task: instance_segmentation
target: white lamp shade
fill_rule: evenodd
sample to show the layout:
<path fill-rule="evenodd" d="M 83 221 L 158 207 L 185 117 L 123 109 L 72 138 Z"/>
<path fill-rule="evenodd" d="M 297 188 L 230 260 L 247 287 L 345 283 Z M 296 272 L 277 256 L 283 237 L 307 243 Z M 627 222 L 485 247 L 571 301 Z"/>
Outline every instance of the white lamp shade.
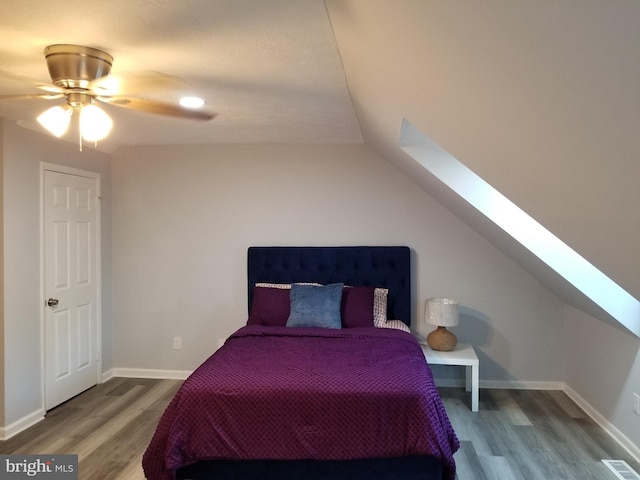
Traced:
<path fill-rule="evenodd" d="M 46 110 L 37 117 L 37 120 L 45 129 L 58 138 L 62 136 L 68 129 L 73 111 L 70 107 L 55 106 Z"/>
<path fill-rule="evenodd" d="M 425 314 L 425 319 L 429 324 L 446 327 L 453 327 L 459 324 L 459 305 L 456 301 L 445 298 L 431 298 L 426 301 Z"/>
<path fill-rule="evenodd" d="M 86 141 L 91 141 L 95 142 L 104 139 L 109 133 L 113 125 L 111 118 L 101 109 L 94 105 L 83 106 L 80 112 L 80 127 L 82 138 Z"/>

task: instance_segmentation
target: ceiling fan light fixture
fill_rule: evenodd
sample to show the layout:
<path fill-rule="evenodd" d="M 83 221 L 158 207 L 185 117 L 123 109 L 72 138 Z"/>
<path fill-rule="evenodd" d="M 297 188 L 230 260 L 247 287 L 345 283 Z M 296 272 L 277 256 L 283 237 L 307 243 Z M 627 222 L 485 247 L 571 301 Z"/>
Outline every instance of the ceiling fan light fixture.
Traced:
<path fill-rule="evenodd" d="M 56 44 L 46 47 L 44 52 L 50 75 L 55 86 L 66 88 L 88 88 L 94 80 L 109 75 L 114 58 L 110 54 L 98 49 L 84 46 L 65 44 Z"/>
<path fill-rule="evenodd" d="M 68 44 L 56 44 L 47 46 L 44 53 L 52 84 L 42 84 L 38 81 L 33 81 L 38 87 L 48 93 L 17 95 L 0 95 L 0 100 L 33 99 L 43 99 L 52 100 L 66 97 L 66 105 L 53 107 L 41 113 L 36 120 L 51 134 L 59 138 L 67 133 L 73 114 L 77 111 L 78 121 L 74 125 L 74 131 L 78 136 L 80 149 L 82 152 L 82 141 L 97 142 L 108 136 L 113 126 L 113 121 L 105 112 L 93 104 L 96 101 L 143 112 L 199 121 L 208 121 L 214 118 L 214 114 L 199 109 L 206 104 L 204 99 L 194 96 L 184 96 L 178 104 L 126 96 L 116 94 L 122 89 L 139 90 L 149 87 L 155 90 L 180 88 L 182 92 L 188 92 L 184 88 L 185 82 L 177 78 L 166 75 L 150 75 L 133 77 L 120 83 L 119 78 L 110 76 L 113 58 L 109 53 L 99 49 L 85 46 Z"/>
<path fill-rule="evenodd" d="M 95 105 L 86 105 L 80 109 L 80 131 L 84 140 L 90 142 L 96 142 L 103 139 L 108 136 L 113 126 L 113 122 L 107 113 Z"/>
<path fill-rule="evenodd" d="M 59 138 L 67 132 L 73 111 L 69 106 L 56 106 L 46 110 L 37 117 L 37 121 L 48 131 L 54 136 Z"/>
<path fill-rule="evenodd" d="M 179 103 L 182 107 L 193 109 L 197 109 L 203 107 L 206 102 L 201 98 L 193 96 L 186 96 L 180 98 Z"/>

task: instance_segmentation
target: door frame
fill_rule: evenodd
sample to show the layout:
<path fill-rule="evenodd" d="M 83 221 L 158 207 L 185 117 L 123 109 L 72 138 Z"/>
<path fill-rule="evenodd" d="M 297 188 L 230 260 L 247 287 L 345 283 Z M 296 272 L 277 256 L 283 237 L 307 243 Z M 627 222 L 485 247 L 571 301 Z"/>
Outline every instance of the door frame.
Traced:
<path fill-rule="evenodd" d="M 45 172 L 50 171 L 89 178 L 95 180 L 96 196 L 95 200 L 96 214 L 96 338 L 96 384 L 102 383 L 102 270 L 101 237 L 102 230 L 101 223 L 101 177 L 100 173 L 41 161 L 40 166 L 40 227 L 39 231 L 40 241 L 40 298 L 41 306 L 40 313 L 41 395 L 41 411 L 46 412 L 46 357 L 45 326 L 46 306 L 45 289 L 45 249 L 44 226 L 45 220 L 45 191 Z"/>

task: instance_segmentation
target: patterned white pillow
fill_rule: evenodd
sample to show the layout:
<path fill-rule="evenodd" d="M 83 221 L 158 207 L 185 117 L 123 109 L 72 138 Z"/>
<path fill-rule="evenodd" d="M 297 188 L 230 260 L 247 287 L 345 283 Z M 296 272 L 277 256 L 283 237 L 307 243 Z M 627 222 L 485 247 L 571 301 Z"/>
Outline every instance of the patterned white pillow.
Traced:
<path fill-rule="evenodd" d="M 258 287 L 276 288 L 279 289 L 291 289 L 291 284 L 268 283 L 256 283 L 255 286 Z M 298 282 L 296 284 L 303 285 L 321 286 L 322 285 L 318 283 Z"/>
<path fill-rule="evenodd" d="M 388 289 L 380 288 L 375 288 L 374 293 L 374 304 L 373 308 L 374 312 L 374 325 L 378 328 L 387 328 L 396 329 L 411 333 L 410 327 L 400 320 L 387 320 L 387 305 Z"/>
<path fill-rule="evenodd" d="M 387 303 L 388 289 L 382 288 L 374 288 L 374 300 L 373 309 L 374 325 L 379 328 L 384 327 L 384 325 L 387 321 Z"/>
<path fill-rule="evenodd" d="M 387 320 L 383 326 L 382 324 L 382 328 L 387 328 L 396 329 L 404 331 L 408 333 L 412 333 L 409 327 L 403 322 L 399 320 Z"/>

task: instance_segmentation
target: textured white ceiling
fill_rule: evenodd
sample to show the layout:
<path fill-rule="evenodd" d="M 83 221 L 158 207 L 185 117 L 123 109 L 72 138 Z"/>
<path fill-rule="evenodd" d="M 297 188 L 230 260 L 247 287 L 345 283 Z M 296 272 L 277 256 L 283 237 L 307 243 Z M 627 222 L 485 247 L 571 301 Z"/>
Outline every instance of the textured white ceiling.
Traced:
<path fill-rule="evenodd" d="M 361 143 L 362 137 L 346 83 L 342 65 L 324 3 L 320 0 L 69 0 L 59 3 L 46 0 L 4 0 L 0 5 L 2 40 L 0 47 L 0 95 L 40 92 L 28 83 L 8 78 L 17 75 L 45 82 L 50 81 L 43 52 L 47 45 L 58 43 L 78 44 L 103 49 L 114 56 L 112 75 L 122 77 L 160 73 L 178 77 L 187 83 L 183 87 L 140 92 L 140 97 L 174 103 L 182 94 L 194 94 L 207 99 L 207 109 L 217 114 L 213 120 L 203 123 L 126 110 L 111 106 L 104 107 L 114 119 L 115 126 L 108 141 L 102 142 L 101 148 L 107 150 L 123 145 L 235 143 Z M 0 101 L 0 115 L 35 129 L 40 128 L 34 120 L 40 112 L 62 100 L 38 100 Z"/>

